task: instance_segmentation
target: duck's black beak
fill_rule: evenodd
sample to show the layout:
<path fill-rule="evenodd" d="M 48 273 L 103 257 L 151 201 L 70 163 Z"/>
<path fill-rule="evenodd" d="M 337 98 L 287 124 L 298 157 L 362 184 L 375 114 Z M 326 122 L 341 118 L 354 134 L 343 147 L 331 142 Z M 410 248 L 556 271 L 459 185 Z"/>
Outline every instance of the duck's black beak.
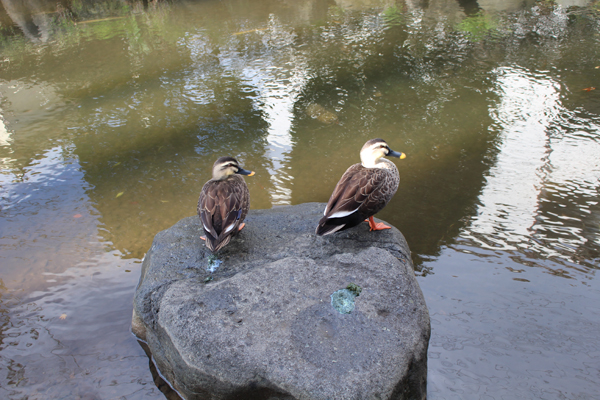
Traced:
<path fill-rule="evenodd" d="M 406 158 L 406 154 L 401 152 L 397 152 L 392 150 L 388 148 L 389 150 L 387 156 L 390 156 L 402 159 Z"/>
<path fill-rule="evenodd" d="M 238 171 L 237 169 L 236 174 L 239 174 L 248 176 L 252 176 L 256 173 L 253 171 L 246 170 L 242 168 L 238 168 Z"/>

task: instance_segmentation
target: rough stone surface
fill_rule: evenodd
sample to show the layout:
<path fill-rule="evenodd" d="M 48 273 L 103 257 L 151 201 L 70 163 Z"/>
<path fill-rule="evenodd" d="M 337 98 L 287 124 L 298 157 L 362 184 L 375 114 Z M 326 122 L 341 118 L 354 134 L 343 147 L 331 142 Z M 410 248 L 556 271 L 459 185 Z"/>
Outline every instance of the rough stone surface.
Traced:
<path fill-rule="evenodd" d="M 185 399 L 422 399 L 426 398 L 427 350 L 430 333 L 429 315 L 422 293 L 415 278 L 406 241 L 397 229 L 369 233 L 366 223 L 350 230 L 324 237 L 315 236 L 314 230 L 325 206 L 316 202 L 302 205 L 250 211 L 246 220 L 247 226 L 216 256 L 223 262 L 214 273 L 208 272 L 210 254 L 199 237 L 202 233 L 197 216 L 185 218 L 172 227 L 157 234 L 143 264 L 141 279 L 135 294 L 132 327 L 134 334 L 146 342 L 161 373 Z M 330 295 L 352 283 L 362 288 L 351 313 L 344 315 L 333 308 Z"/>

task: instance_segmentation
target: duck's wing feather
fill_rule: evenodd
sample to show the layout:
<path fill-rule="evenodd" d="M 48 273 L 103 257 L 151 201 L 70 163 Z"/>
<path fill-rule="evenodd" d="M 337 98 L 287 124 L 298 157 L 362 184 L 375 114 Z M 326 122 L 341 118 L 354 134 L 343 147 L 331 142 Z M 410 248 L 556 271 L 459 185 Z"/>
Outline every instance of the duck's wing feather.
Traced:
<path fill-rule="evenodd" d="M 212 181 L 208 181 L 204 186 L 200 194 L 197 207 L 197 212 L 200 218 L 202 225 L 205 234 L 209 235 L 215 238 L 218 236 L 213 226 L 213 220 L 212 216 L 216 207 L 215 204 L 215 198 L 211 195 L 211 191 L 210 189 Z"/>

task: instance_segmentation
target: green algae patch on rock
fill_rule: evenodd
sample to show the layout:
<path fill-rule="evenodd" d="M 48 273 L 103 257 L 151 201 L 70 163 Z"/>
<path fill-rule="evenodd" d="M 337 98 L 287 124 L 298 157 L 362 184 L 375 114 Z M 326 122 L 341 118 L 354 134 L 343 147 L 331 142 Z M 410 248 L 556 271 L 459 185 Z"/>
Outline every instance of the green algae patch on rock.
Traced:
<path fill-rule="evenodd" d="M 355 283 L 351 283 L 345 288 L 354 294 L 355 296 L 359 296 L 362 291 L 362 288 L 356 284 Z"/>

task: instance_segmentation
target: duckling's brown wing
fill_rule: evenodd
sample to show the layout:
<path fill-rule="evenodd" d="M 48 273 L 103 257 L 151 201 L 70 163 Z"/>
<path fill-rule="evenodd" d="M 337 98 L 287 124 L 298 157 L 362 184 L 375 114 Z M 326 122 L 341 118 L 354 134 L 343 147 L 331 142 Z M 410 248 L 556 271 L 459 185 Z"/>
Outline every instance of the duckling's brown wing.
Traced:
<path fill-rule="evenodd" d="M 371 169 L 365 168 L 360 164 L 355 164 L 346 171 L 336 186 L 325 209 L 324 216 L 320 221 L 316 231 L 317 235 L 324 235 L 349 228 L 357 225 L 382 209 L 393 195 L 394 190 L 391 194 L 385 184 L 389 178 L 389 171 L 377 168 Z"/>
<path fill-rule="evenodd" d="M 198 206 L 198 212 L 206 235 L 207 245 L 211 251 L 217 251 L 229 243 L 231 236 L 237 233 L 240 225 L 243 221 L 249 209 L 249 192 L 246 184 L 240 176 L 235 175 L 223 181 L 208 181 L 204 186 L 200 195 Z"/>

